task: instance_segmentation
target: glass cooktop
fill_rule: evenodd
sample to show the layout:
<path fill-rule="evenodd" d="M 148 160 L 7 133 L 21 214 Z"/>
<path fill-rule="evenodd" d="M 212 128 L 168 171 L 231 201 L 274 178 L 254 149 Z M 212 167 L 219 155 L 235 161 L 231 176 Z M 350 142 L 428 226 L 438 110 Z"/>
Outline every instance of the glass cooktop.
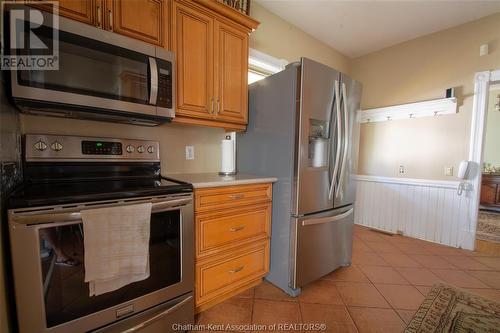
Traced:
<path fill-rule="evenodd" d="M 44 206 L 95 201 L 121 199 L 137 197 L 162 195 L 167 194 L 192 192 L 192 185 L 183 182 L 165 178 L 147 178 L 143 179 L 98 180 L 72 181 L 54 181 L 25 183 L 12 194 L 9 199 L 9 208 Z"/>

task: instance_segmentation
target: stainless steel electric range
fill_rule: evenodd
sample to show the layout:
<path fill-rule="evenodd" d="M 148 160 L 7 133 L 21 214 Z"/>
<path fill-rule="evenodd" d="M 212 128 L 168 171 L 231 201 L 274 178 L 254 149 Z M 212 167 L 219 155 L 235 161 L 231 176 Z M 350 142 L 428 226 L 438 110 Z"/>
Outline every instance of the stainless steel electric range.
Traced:
<path fill-rule="evenodd" d="M 192 185 L 160 176 L 159 143 L 153 141 L 30 134 L 24 137 L 24 184 L 11 195 L 8 204 L 8 217 L 19 332 L 168 332 L 173 330 L 173 324 L 189 324 L 194 322 L 194 253 Z M 88 283 L 84 282 L 84 236 L 81 217 L 82 210 L 99 207 L 123 206 L 145 202 L 152 202 L 149 256 L 150 277 L 98 296 L 89 296 Z M 57 257 L 62 255 L 69 260 L 61 262 Z"/>

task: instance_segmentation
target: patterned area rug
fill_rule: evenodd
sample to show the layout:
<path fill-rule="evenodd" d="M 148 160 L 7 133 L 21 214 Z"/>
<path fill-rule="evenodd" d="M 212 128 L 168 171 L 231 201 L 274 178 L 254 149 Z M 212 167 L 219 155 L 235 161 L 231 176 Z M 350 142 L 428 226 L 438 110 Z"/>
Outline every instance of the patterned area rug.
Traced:
<path fill-rule="evenodd" d="M 464 332 L 500 332 L 500 304 L 475 295 L 470 294 L 459 289 L 443 284 L 439 284 L 434 286 L 428 294 L 408 325 L 404 332 L 407 333 Z"/>
<path fill-rule="evenodd" d="M 476 238 L 483 240 L 491 241 L 496 242 L 500 242 L 500 213 L 480 211 L 478 217 L 478 222 L 476 234 Z"/>

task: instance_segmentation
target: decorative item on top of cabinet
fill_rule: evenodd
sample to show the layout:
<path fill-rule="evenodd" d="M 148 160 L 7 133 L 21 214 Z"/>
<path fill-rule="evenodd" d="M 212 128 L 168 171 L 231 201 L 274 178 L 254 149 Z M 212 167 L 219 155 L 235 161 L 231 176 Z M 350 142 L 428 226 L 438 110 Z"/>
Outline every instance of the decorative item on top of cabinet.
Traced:
<path fill-rule="evenodd" d="M 272 205 L 272 183 L 233 186 L 195 189 L 195 239 L 196 246 L 195 303 L 197 312 L 203 311 L 220 302 L 258 284 L 269 271 L 269 263 Z"/>
<path fill-rule="evenodd" d="M 248 89 L 247 85 L 248 69 L 248 45 L 249 33 L 258 26 L 258 22 L 243 14 L 237 12 L 222 3 L 212 0 L 174 0 L 172 18 L 172 47 L 177 56 L 177 105 L 175 122 L 193 125 L 199 125 L 221 127 L 232 130 L 245 130 L 248 119 Z"/>
<path fill-rule="evenodd" d="M 150 43 L 155 45 L 168 46 L 168 34 L 166 31 L 168 17 L 166 0 L 59 0 L 59 15 L 71 19 L 76 20 L 123 35 Z M 26 1 L 30 5 L 44 10 L 51 11 L 51 7 L 46 4 L 38 4 L 37 1 Z"/>
<path fill-rule="evenodd" d="M 250 14 L 250 0 L 217 0 L 219 1 L 242 13 L 248 15 Z"/>

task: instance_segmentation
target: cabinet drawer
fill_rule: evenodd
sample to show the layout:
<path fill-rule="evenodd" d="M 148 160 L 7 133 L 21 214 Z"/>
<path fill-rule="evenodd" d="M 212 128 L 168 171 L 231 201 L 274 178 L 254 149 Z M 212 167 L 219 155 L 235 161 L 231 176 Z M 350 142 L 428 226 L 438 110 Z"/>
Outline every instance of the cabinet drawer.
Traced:
<path fill-rule="evenodd" d="M 198 212 L 223 209 L 224 208 L 230 208 L 262 202 L 272 201 L 272 184 L 268 183 L 263 184 L 258 184 L 239 186 L 233 186 L 202 189 L 195 190 L 195 211 Z"/>
<path fill-rule="evenodd" d="M 266 240 L 253 246 L 245 247 L 231 256 L 227 257 L 221 257 L 217 259 L 198 263 L 196 265 L 196 293 L 197 305 L 210 300 L 218 296 L 235 289 L 242 285 L 259 278 L 263 276 L 268 272 L 269 262 L 269 241 Z"/>
<path fill-rule="evenodd" d="M 269 237 L 270 236 L 271 208 L 271 202 L 254 206 L 254 205 L 234 210 L 227 210 L 220 212 L 197 214 L 196 219 L 196 224 L 197 246 L 196 251 L 197 257 L 211 254 L 215 251 L 220 250 L 237 245 L 243 242 Z"/>

